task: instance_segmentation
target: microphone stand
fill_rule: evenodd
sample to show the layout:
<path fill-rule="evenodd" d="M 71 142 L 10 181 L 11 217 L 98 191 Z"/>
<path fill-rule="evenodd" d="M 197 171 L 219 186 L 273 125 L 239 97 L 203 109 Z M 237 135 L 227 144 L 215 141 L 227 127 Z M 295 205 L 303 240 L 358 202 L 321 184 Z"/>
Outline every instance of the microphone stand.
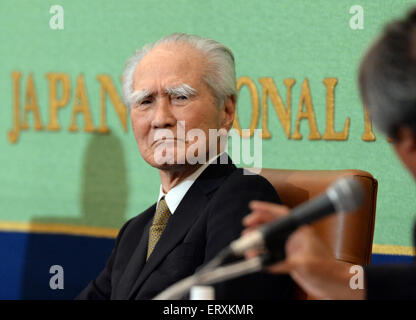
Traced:
<path fill-rule="evenodd" d="M 267 261 L 268 257 L 263 255 L 264 256 L 258 256 L 250 259 L 220 267 L 213 268 L 203 268 L 198 272 L 174 284 L 153 298 L 153 300 L 176 300 L 181 299 L 194 285 L 205 285 L 212 284 L 255 272 L 262 270 L 264 263 Z"/>

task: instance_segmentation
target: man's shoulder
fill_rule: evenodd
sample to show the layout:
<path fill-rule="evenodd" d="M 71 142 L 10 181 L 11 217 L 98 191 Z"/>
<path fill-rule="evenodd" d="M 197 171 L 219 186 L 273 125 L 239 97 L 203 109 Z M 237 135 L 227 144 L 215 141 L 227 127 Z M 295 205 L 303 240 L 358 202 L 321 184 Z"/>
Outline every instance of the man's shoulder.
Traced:
<path fill-rule="evenodd" d="M 212 200 L 226 201 L 228 199 L 241 198 L 237 201 L 242 202 L 254 200 L 266 201 L 280 203 L 280 199 L 278 193 L 270 182 L 262 176 L 251 172 L 246 169 L 241 168 L 237 168 L 223 181 L 216 191 Z"/>
<path fill-rule="evenodd" d="M 275 192 L 274 188 L 268 180 L 262 176 L 244 168 L 238 168 L 234 170 L 224 182 L 222 187 L 237 187 L 240 189 L 244 188 L 249 189 L 260 190 L 266 190 Z"/>

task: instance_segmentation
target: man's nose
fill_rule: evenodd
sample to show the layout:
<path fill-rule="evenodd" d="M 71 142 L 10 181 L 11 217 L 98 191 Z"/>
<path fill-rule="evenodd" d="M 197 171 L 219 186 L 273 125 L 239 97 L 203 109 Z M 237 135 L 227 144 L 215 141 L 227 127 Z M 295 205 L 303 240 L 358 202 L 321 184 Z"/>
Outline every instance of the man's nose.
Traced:
<path fill-rule="evenodd" d="M 151 123 L 153 128 L 165 128 L 174 126 L 176 122 L 176 118 L 175 118 L 173 113 L 172 112 L 170 103 L 168 98 L 167 97 L 163 97 L 157 101 L 155 110 L 153 118 Z"/>

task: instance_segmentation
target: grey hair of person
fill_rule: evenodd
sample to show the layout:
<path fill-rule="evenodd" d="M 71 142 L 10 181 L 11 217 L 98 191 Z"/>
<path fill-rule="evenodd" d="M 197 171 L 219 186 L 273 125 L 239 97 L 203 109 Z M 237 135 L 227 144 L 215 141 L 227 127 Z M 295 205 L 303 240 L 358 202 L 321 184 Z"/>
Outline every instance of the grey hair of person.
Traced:
<path fill-rule="evenodd" d="M 133 88 L 133 78 L 136 67 L 143 57 L 154 48 L 163 44 L 180 44 L 185 43 L 190 45 L 201 52 L 207 59 L 203 79 L 212 91 L 219 107 L 222 107 L 225 101 L 229 97 L 233 97 L 236 101 L 237 97 L 235 63 L 233 54 L 229 48 L 214 40 L 194 35 L 190 35 L 182 33 L 174 33 L 164 37 L 157 41 L 144 46 L 133 54 L 126 62 L 122 78 L 123 96 L 125 104 L 130 108 L 133 102 L 134 95 Z"/>
<path fill-rule="evenodd" d="M 359 74 L 359 85 L 362 99 L 369 112 L 370 118 L 377 129 L 393 139 L 397 138 L 398 127 L 407 126 L 416 132 L 416 9 L 412 9 L 405 19 L 395 21 L 386 26 L 383 33 L 375 42 L 366 53 L 360 65 Z"/>

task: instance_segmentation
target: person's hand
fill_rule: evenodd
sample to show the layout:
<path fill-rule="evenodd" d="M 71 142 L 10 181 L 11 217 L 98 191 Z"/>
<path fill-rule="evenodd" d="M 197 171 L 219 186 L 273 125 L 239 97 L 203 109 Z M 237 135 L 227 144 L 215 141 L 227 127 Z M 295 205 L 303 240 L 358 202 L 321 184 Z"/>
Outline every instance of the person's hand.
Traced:
<path fill-rule="evenodd" d="M 316 234 L 312 227 L 308 226 L 302 226 L 290 235 L 285 245 L 286 259 L 267 268 L 268 271 L 274 273 L 288 273 L 297 283 L 300 287 L 310 295 L 316 298 L 323 299 L 364 299 L 365 295 L 364 290 L 354 290 L 350 288 L 349 283 L 351 275 L 349 271 L 351 264 L 345 262 L 337 261 L 331 254 L 329 249 Z M 243 223 L 246 228 L 243 232 L 244 234 L 248 233 L 262 225 L 289 214 L 289 208 L 271 203 L 254 201 L 249 204 L 253 212 L 244 218 Z M 259 253 L 255 251 L 249 251 L 246 256 L 249 258 Z"/>

